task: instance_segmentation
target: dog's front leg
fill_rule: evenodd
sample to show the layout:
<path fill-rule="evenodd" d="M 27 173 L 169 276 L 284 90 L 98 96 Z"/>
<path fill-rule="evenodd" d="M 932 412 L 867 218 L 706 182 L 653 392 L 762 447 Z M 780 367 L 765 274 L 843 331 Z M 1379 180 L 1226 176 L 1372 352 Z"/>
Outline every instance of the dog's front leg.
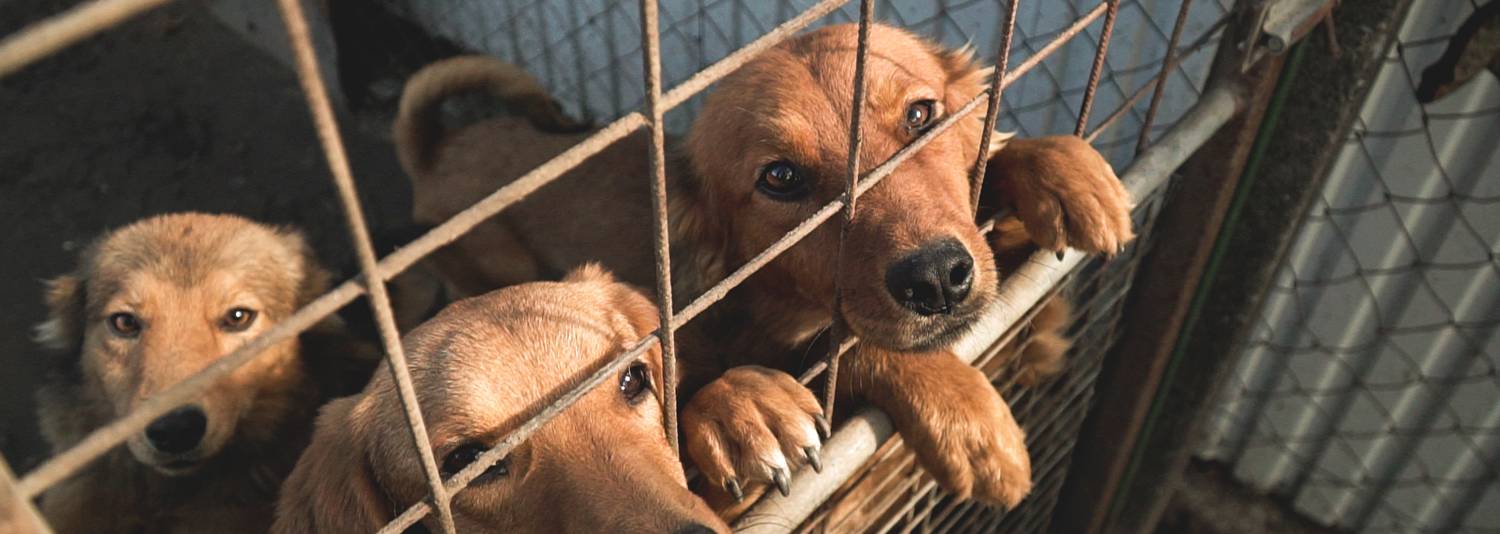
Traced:
<path fill-rule="evenodd" d="M 946 351 L 926 353 L 897 353 L 861 345 L 847 360 L 840 380 L 841 388 L 870 401 L 890 415 L 897 430 L 922 464 L 946 490 L 962 498 L 973 498 L 986 503 L 1014 507 L 1030 490 L 1032 485 L 1030 463 L 1023 433 L 1003 399 L 983 374 Z"/>

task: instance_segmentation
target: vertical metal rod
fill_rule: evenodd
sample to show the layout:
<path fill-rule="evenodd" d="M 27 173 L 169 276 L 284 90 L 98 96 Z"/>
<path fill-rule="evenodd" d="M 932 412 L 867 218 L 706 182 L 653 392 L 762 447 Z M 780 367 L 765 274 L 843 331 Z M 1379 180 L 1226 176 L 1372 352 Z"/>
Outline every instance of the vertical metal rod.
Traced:
<path fill-rule="evenodd" d="M 279 0 L 280 9 L 295 56 L 298 75 L 305 95 L 346 216 L 346 221 L 353 241 L 387 357 L 387 364 L 397 385 L 414 446 L 419 454 L 424 473 L 438 511 L 441 528 L 445 534 L 453 534 L 455 530 L 449 504 L 449 495 L 444 487 L 431 449 L 419 404 L 410 377 L 384 282 L 379 273 L 373 249 L 347 157 L 313 50 L 308 28 L 299 0 Z"/>
<path fill-rule="evenodd" d="M 860 15 L 849 137 L 849 149 L 844 198 L 843 220 L 841 225 L 834 280 L 833 313 L 828 348 L 827 384 L 824 394 L 824 413 L 827 420 L 833 421 L 842 340 L 847 334 L 841 311 L 842 291 L 841 276 L 848 230 L 853 221 L 856 204 L 856 190 L 858 181 L 860 148 L 862 143 L 861 122 L 865 100 L 866 81 L 865 76 L 868 53 L 869 34 L 874 9 L 873 0 L 861 0 Z"/>
<path fill-rule="evenodd" d="M 998 116 L 1003 88 L 1002 81 L 1005 76 L 1008 64 L 1008 59 L 1011 49 L 1016 17 L 1020 0 L 1008 0 L 1009 7 L 1006 13 L 1000 47 L 997 52 L 995 69 L 992 75 L 982 133 L 975 162 L 970 174 L 971 194 L 971 209 L 977 214 L 989 153 L 988 149 Z"/>
<path fill-rule="evenodd" d="M 1082 137 L 1087 130 L 1088 117 L 1093 104 L 1097 87 L 1101 77 L 1111 38 L 1113 28 L 1119 8 L 1119 0 L 1107 0 L 1108 8 L 1093 64 L 1076 125 L 1074 135 Z"/>
<path fill-rule="evenodd" d="M 1141 127 L 1136 147 L 1137 154 L 1145 150 L 1150 142 L 1150 129 L 1156 115 L 1167 84 L 1170 69 L 1175 68 L 1177 55 L 1177 46 L 1185 27 L 1185 23 L 1193 0 L 1182 0 L 1179 12 L 1163 58 L 1162 68 L 1155 81 L 1152 97 Z"/>
<path fill-rule="evenodd" d="M 672 320 L 673 310 L 667 190 L 665 172 L 664 134 L 659 34 L 658 5 L 656 0 L 641 0 L 642 42 L 647 115 L 651 140 L 650 153 L 652 202 L 654 218 L 656 293 L 660 327 L 658 331 L 662 351 L 663 367 L 664 424 L 666 434 L 674 452 L 678 454 L 677 409 L 676 391 L 677 373 L 675 346 L 675 333 Z"/>

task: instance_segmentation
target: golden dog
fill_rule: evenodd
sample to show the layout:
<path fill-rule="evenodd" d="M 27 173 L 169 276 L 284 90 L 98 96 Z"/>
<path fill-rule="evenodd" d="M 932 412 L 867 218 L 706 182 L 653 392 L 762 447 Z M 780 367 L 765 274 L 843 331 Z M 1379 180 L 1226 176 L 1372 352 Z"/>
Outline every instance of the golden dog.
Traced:
<path fill-rule="evenodd" d="M 1084 141 L 1071 136 L 1003 141 L 981 148 L 982 116 L 975 112 L 934 140 L 860 198 L 841 270 L 837 270 L 838 224 L 825 224 L 680 331 L 684 398 L 731 368 L 752 364 L 792 372 L 805 368 L 821 352 L 811 347 L 833 321 L 834 277 L 842 281 L 840 314 L 862 342 L 845 361 L 839 391 L 868 399 L 891 415 L 901 435 L 945 488 L 960 496 L 1013 506 L 1030 490 L 1030 468 L 1022 432 L 988 379 L 944 349 L 970 328 L 998 291 L 997 251 L 976 229 L 967 171 L 981 149 L 991 155 L 985 196 L 993 206 L 1013 206 L 1018 219 L 1005 222 L 994 243 L 1115 253 L 1132 238 L 1128 196 L 1106 161 Z M 840 24 L 810 32 L 770 49 L 721 81 L 668 163 L 674 291 L 679 303 L 696 296 L 843 192 L 858 27 Z M 630 283 L 649 285 L 653 281 L 646 138 L 643 132 L 617 143 L 455 242 L 432 259 L 454 293 L 463 294 L 555 275 L 583 262 L 600 261 Z M 498 118 L 443 132 L 433 108 L 449 96 L 476 89 L 507 97 L 542 90 L 525 73 L 497 61 L 471 56 L 433 64 L 409 80 L 394 130 L 398 154 L 414 185 L 414 219 L 436 225 L 583 138 L 551 133 L 556 120 Z M 896 28 L 880 25 L 871 28 L 861 161 L 866 173 L 982 91 L 983 76 L 970 51 L 945 49 Z M 709 481 L 733 495 L 747 482 L 777 482 L 788 467 L 773 463 L 807 439 L 763 424 L 738 427 L 722 424 L 727 412 L 690 401 L 683 415 L 686 448 Z M 1068 342 L 1048 330 L 1049 341 L 1025 356 L 1038 372 L 1057 367 Z M 761 412 L 752 421 L 803 417 Z M 764 405 L 744 409 L 777 411 Z"/>
<path fill-rule="evenodd" d="M 526 284 L 455 302 L 404 338 L 413 382 L 444 479 L 464 468 L 541 408 L 655 329 L 656 309 L 642 294 L 616 281 L 600 268 L 589 266 L 569 275 L 564 281 Z M 653 348 L 567 408 L 453 498 L 452 511 L 460 532 L 724 532 L 728 529 L 686 485 L 682 470 L 663 432 L 661 352 Z M 383 371 L 359 395 L 334 401 L 321 410 L 313 442 L 284 486 L 273 533 L 373 532 L 429 493 L 392 378 Z"/>
<path fill-rule="evenodd" d="M 60 453 L 94 429 L 131 411 L 145 400 L 183 380 L 277 323 L 325 290 L 329 280 L 299 233 L 264 226 L 236 216 L 187 213 L 152 217 L 114 231 L 86 248 L 75 271 L 50 281 L 46 297 L 51 317 L 38 327 L 38 341 L 67 355 L 38 394 L 39 418 L 45 438 Z M 264 532 L 269 526 L 277 489 L 310 435 L 320 388 L 298 338 L 279 343 L 217 383 L 199 399 L 161 417 L 81 473 L 44 493 L 41 510 L 58 532 Z"/>

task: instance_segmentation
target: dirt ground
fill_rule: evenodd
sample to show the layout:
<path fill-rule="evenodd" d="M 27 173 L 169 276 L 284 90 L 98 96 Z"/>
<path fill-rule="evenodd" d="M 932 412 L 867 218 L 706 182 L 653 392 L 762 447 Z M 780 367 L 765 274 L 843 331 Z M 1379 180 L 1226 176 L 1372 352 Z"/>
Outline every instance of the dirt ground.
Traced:
<path fill-rule="evenodd" d="M 188 210 L 235 213 L 270 222 L 298 225 L 308 233 L 326 264 L 337 269 L 352 264 L 341 212 L 300 91 L 291 72 L 219 25 L 202 7 L 189 2 L 150 13 L 0 81 L 0 229 L 0 301 L 9 307 L 0 317 L 0 450 L 19 474 L 46 457 L 33 418 L 33 392 L 52 356 L 38 349 L 30 339 L 32 326 L 42 320 L 41 281 L 68 270 L 78 250 L 101 232 L 152 214 Z M 407 185 L 387 141 L 346 129 L 345 139 L 372 226 L 400 225 L 409 212 Z M 64 10 L 75 2 L 52 0 L 0 0 L 0 35 L 8 35 L 28 23 Z"/>

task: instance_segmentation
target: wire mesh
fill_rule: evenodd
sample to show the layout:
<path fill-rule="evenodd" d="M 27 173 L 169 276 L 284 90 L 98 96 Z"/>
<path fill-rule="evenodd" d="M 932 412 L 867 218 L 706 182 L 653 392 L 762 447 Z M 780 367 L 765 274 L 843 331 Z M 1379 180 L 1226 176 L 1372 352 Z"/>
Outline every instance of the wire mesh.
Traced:
<path fill-rule="evenodd" d="M 1500 532 L 1500 492 L 1495 484 L 1500 467 L 1500 319 L 1499 219 L 1493 206 L 1500 201 L 1500 164 L 1492 148 L 1500 111 L 1500 84 L 1482 70 L 1459 89 L 1430 103 L 1418 102 L 1424 79 L 1439 74 L 1443 59 L 1467 20 L 1490 2 L 1415 2 L 1327 179 L 1269 289 L 1259 323 L 1242 349 L 1242 361 L 1224 391 L 1208 444 L 1198 455 L 1229 464 L 1237 480 L 1286 499 L 1298 511 L 1321 524 L 1359 532 Z"/>
<path fill-rule="evenodd" d="M 298 51 L 299 70 L 344 205 L 364 279 L 347 281 L 203 371 L 147 402 L 138 410 L 94 432 L 73 448 L 28 474 L 19 483 L 21 493 L 32 498 L 143 428 L 151 419 L 197 396 L 216 380 L 251 359 L 263 348 L 296 334 L 365 292 L 369 293 L 387 351 L 388 364 L 400 385 L 417 451 L 420 454 L 432 492 L 431 502 L 415 503 L 381 531 L 398 531 L 422 519 L 436 507 L 439 524 L 446 533 L 454 529 L 447 509 L 447 498 L 584 393 L 600 383 L 636 355 L 660 342 L 670 352 L 672 330 L 700 313 L 763 264 L 841 209 L 846 210 L 845 225 L 852 216 L 857 195 L 873 187 L 911 153 L 990 99 L 984 93 L 859 180 L 851 171 L 848 195 L 825 206 L 816 216 L 790 232 L 773 247 L 673 316 L 670 301 L 660 302 L 662 330 L 643 339 L 511 433 L 464 470 L 440 482 L 409 380 L 402 380 L 405 367 L 383 283 L 434 250 L 550 181 L 604 147 L 641 127 L 651 128 L 656 142 L 652 154 L 657 182 L 662 181 L 663 135 L 670 125 L 663 118 L 665 111 L 694 98 L 697 93 L 760 51 L 785 38 L 832 10 L 839 4 L 821 1 L 807 10 L 787 10 L 789 20 L 662 94 L 662 77 L 655 72 L 662 57 L 656 38 L 660 35 L 682 35 L 680 24 L 669 23 L 665 34 L 656 31 L 655 1 L 643 0 L 641 44 L 646 113 L 628 112 L 583 142 L 498 191 L 377 263 L 369 242 L 354 185 L 296 0 L 282 2 L 294 49 Z M 1086 410 L 1099 357 L 1112 338 L 1119 297 L 1127 286 L 1132 261 L 1096 262 L 1082 269 L 1070 291 L 1080 303 L 1073 330 L 1085 364 L 1069 372 L 1068 377 L 1038 391 L 1006 391 L 1029 429 L 1035 464 L 1042 469 L 1030 513 L 993 515 L 971 504 L 953 502 L 939 494 L 930 482 L 915 486 L 922 489 L 920 499 L 907 499 L 901 514 L 960 527 L 1018 525 L 1025 528 L 1042 528 L 1060 482 L 1071 437 Z M 1108 63 L 1109 35 L 1123 3 L 1118 0 L 1095 4 L 1089 11 L 1073 17 L 1074 23 L 1048 37 L 1050 43 L 1037 48 L 1029 60 L 1014 72 L 997 77 L 997 89 L 1019 79 L 1022 73 L 1037 65 L 1054 81 L 1060 79 L 1044 57 L 1101 15 L 1106 16 L 1088 81 L 1079 91 L 1075 131 L 1086 131 L 1097 88 L 1108 80 L 1122 103 L 1121 110 L 1135 105 L 1124 98 L 1116 75 L 1102 76 Z M 114 21 L 101 19 L 90 10 L 139 5 L 117 0 L 97 1 L 58 19 L 79 29 L 70 39 L 82 38 Z M 895 21 L 907 27 L 961 25 L 946 4 L 928 20 L 906 24 L 903 9 L 892 9 Z M 664 188 L 656 187 L 660 283 L 671 284 L 665 275 Z M 1156 61 L 1162 83 L 1180 73 L 1191 84 L 1194 78 L 1181 70 L 1183 62 Z M 547 45 L 539 48 L 540 55 L 530 59 L 553 77 L 559 62 Z M 7 39 L 7 46 L 43 39 L 48 26 Z M 45 54 L 7 56 L 4 71 L 10 71 Z M 1019 115 L 1024 109 L 1009 115 L 1018 127 L 1025 121 Z M 701 36 L 711 18 L 699 18 Z M 708 59 L 700 45 L 698 59 L 704 63 Z M 1053 97 L 1060 102 L 1067 91 L 1057 91 Z M 105 24 L 78 24 L 86 19 Z M 827 365 L 831 376 L 837 364 Z M 1166 47 L 1178 46 L 1175 38 Z"/>

